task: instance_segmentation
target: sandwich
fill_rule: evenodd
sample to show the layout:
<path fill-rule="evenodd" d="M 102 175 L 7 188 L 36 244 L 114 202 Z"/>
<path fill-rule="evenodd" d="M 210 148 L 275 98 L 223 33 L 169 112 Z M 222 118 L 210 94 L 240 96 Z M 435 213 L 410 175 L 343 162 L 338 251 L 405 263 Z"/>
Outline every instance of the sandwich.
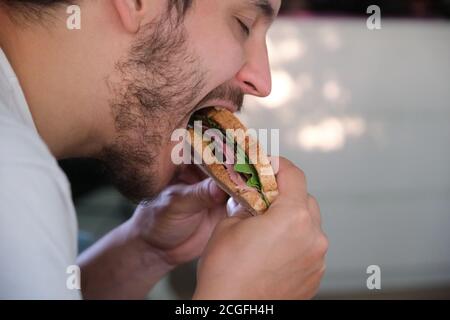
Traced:
<path fill-rule="evenodd" d="M 195 112 L 189 122 L 188 130 L 192 156 L 202 161 L 193 161 L 226 192 L 253 215 L 263 214 L 267 210 L 278 194 L 278 188 L 274 172 L 269 159 L 255 137 L 249 134 L 247 129 L 233 113 L 224 108 L 212 107 Z"/>

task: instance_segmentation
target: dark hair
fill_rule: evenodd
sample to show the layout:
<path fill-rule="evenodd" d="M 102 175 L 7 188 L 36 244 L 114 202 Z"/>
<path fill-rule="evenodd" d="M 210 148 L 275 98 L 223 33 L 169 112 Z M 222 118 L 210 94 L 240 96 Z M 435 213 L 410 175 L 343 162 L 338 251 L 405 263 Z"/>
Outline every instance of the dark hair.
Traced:
<path fill-rule="evenodd" d="M 184 16 L 190 7 L 192 6 L 193 0 L 169 0 L 168 3 L 168 11 L 170 12 L 173 7 L 175 7 L 177 11 L 180 16 Z"/>
<path fill-rule="evenodd" d="M 34 19 L 40 20 L 45 16 L 49 16 L 52 9 L 54 9 L 63 4 L 69 5 L 72 4 L 76 4 L 77 0 L 0 0 L 0 6 L 5 5 L 14 11 L 10 13 L 20 13 L 20 17 L 26 18 L 26 20 Z M 193 0 L 168 0 L 168 7 L 167 9 L 169 13 L 175 8 L 180 18 L 183 18 L 190 7 L 192 6 Z"/>

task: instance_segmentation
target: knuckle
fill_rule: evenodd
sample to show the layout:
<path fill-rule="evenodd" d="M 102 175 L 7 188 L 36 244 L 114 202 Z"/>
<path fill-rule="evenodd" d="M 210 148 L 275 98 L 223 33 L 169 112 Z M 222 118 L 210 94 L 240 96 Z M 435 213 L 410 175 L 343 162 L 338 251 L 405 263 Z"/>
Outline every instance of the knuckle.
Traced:
<path fill-rule="evenodd" d="M 306 185 L 307 183 L 307 178 L 305 173 L 302 169 L 298 168 L 296 168 L 297 173 L 298 177 L 298 178 L 302 183 Z"/>
<path fill-rule="evenodd" d="M 304 171 L 301 169 L 297 167 L 296 168 L 297 173 L 302 179 L 306 179 L 306 175 Z"/>
<path fill-rule="evenodd" d="M 304 235 L 308 234 L 313 237 L 313 223 L 311 218 L 305 210 L 301 210 L 284 221 L 285 231 L 294 236 L 297 240 L 302 241 L 300 235 Z"/>
<path fill-rule="evenodd" d="M 308 194 L 308 201 L 312 204 L 318 206 L 318 202 L 316 197 L 310 194 Z"/>
<path fill-rule="evenodd" d="M 170 204 L 176 201 L 179 197 L 179 192 L 176 188 L 172 186 L 165 189 L 160 195 L 161 202 L 166 204 Z"/>
<path fill-rule="evenodd" d="M 319 253 L 323 256 L 325 256 L 328 251 L 329 245 L 329 241 L 327 237 L 323 234 L 319 237 L 319 238 L 317 242 L 317 249 Z"/>
<path fill-rule="evenodd" d="M 161 194 L 162 197 L 169 198 L 174 196 L 176 192 L 175 188 L 172 187 L 174 186 L 170 186 L 170 187 L 165 188 Z"/>
<path fill-rule="evenodd" d="M 288 159 L 284 157 L 280 156 L 278 159 L 281 165 L 288 167 L 295 167 L 295 165 Z"/>
<path fill-rule="evenodd" d="M 311 220 L 311 217 L 309 213 L 306 209 L 300 208 L 296 214 L 292 215 L 293 221 L 289 221 L 289 223 L 292 223 L 296 229 L 299 226 L 309 228 Z"/>
<path fill-rule="evenodd" d="M 297 167 L 294 167 L 289 173 L 290 178 L 296 181 L 298 185 L 302 187 L 302 189 L 306 189 L 307 183 L 307 178 L 305 172 L 301 169 Z M 304 200 L 307 200 L 307 194 L 305 198 Z"/>
<path fill-rule="evenodd" d="M 291 177 L 292 179 L 296 179 L 300 181 L 301 183 L 306 184 L 306 180 L 307 181 L 305 172 L 301 169 L 294 163 L 287 159 L 282 157 L 279 158 L 279 163 L 280 169 L 282 169 L 283 170 L 285 175 Z"/>
<path fill-rule="evenodd" d="M 279 161 L 280 165 L 284 167 L 288 170 L 293 170 L 297 171 L 297 173 L 303 176 L 305 175 L 302 169 L 301 169 L 294 163 L 290 160 L 286 158 L 282 157 L 279 157 Z"/>
<path fill-rule="evenodd" d="M 203 201 L 207 202 L 208 200 L 207 193 L 208 195 L 208 190 L 210 186 L 211 182 L 207 183 L 209 184 L 203 184 L 193 189 L 192 193 L 195 198 L 200 200 Z"/>

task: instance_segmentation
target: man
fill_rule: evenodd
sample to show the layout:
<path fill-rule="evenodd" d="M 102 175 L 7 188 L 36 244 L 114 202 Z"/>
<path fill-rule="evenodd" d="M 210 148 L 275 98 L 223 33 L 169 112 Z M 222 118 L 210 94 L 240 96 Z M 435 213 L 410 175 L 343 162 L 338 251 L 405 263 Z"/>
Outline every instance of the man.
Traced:
<path fill-rule="evenodd" d="M 220 103 L 235 112 L 242 106 L 244 94 L 266 97 L 272 89 L 265 38 L 268 30 L 280 7 L 280 0 L 142 0 L 74 1 L 81 11 L 81 30 L 72 30 L 66 26 L 68 1 L 28 1 L 2 0 L 0 7 L 0 145 L 2 152 L 0 164 L 0 298 L 143 298 L 159 279 L 178 265 L 200 256 L 195 299 L 293 299 L 314 297 L 325 269 L 324 259 L 328 244 L 322 231 L 318 203 L 307 192 L 305 178 L 301 170 L 285 159 L 281 159 L 278 173 L 279 197 L 264 216 L 250 217 L 232 200 L 211 181 L 198 173 L 194 166 L 176 167 L 169 158 L 175 142 L 170 141 L 171 133 L 178 128 L 185 128 L 191 113 L 203 107 Z M 143 201 L 131 219 L 111 232 L 76 259 L 76 219 L 67 180 L 55 160 L 70 157 L 90 157 L 99 159 L 105 164 L 119 190 L 132 200 Z M 76 264 L 81 267 L 81 292 L 67 288 L 67 267 Z"/>

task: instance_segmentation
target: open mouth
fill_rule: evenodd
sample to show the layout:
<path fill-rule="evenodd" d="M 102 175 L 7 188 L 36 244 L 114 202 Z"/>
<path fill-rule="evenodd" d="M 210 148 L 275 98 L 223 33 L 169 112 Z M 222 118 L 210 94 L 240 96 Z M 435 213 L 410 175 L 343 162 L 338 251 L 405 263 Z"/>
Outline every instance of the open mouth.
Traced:
<path fill-rule="evenodd" d="M 187 128 L 193 128 L 194 126 L 194 122 L 197 121 L 202 121 L 202 122 L 204 126 L 207 122 L 207 118 L 208 119 L 206 115 L 208 111 L 209 110 L 210 110 L 215 107 L 205 107 L 203 108 L 198 110 L 192 113 L 189 119 L 187 126 Z"/>
<path fill-rule="evenodd" d="M 219 109 L 226 109 L 230 111 L 232 113 L 238 112 L 240 108 L 236 106 L 231 103 L 224 101 L 218 101 L 216 102 L 211 102 L 207 105 L 201 107 L 191 114 L 189 118 L 187 126 L 188 128 L 193 126 L 193 122 L 196 120 L 205 120 L 206 117 L 205 117 L 209 110 L 214 108 Z"/>

